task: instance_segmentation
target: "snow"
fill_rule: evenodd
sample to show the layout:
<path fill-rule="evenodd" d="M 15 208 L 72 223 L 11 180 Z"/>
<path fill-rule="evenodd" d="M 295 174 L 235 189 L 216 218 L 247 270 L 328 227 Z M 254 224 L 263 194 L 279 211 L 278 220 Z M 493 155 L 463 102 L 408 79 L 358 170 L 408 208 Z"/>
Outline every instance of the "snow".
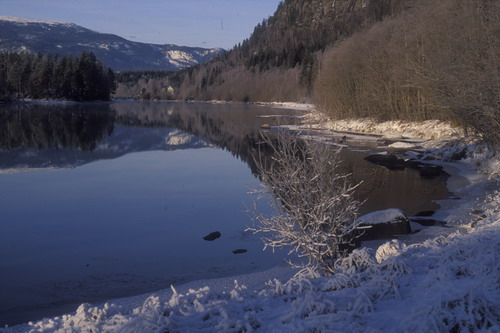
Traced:
<path fill-rule="evenodd" d="M 291 331 L 358 332 L 474 332 L 500 332 L 500 238 L 500 162 L 483 144 L 457 140 L 458 130 L 439 122 L 414 125 L 416 130 L 402 123 L 384 124 L 380 133 L 392 133 L 394 137 L 418 137 L 424 140 L 425 156 L 434 159 L 426 162 L 442 165 L 450 175 L 448 186 L 458 198 L 439 201 L 441 207 L 432 217 L 447 222 L 448 227 L 431 227 L 421 229 L 419 233 L 388 241 L 374 249 L 366 247 L 356 250 L 347 257 L 336 262 L 336 275 L 322 276 L 313 270 L 294 276 L 290 268 L 275 269 L 258 274 L 213 280 L 197 281 L 153 294 L 112 301 L 99 305 L 82 304 L 74 313 L 8 328 L 0 329 L 1 333 L 34 332 L 213 332 L 287 332 Z M 363 120 L 341 127 L 358 131 L 367 130 L 367 121 Z M 457 150 L 466 149 L 465 158 L 458 162 L 448 161 Z M 399 215 L 398 209 L 383 212 L 384 218 Z M 431 123 L 444 131 L 437 134 L 429 127 Z M 428 134 L 417 128 L 427 127 Z"/>
<path fill-rule="evenodd" d="M 200 52 L 195 52 L 199 55 L 203 57 L 212 54 L 216 54 L 220 53 L 224 51 L 224 49 L 220 48 L 214 48 L 210 49 L 204 50 Z"/>
<path fill-rule="evenodd" d="M 391 222 L 392 223 L 398 223 L 401 221 L 398 219 L 406 219 L 406 218 L 402 211 L 398 209 L 393 208 L 384 210 L 376 211 L 366 214 L 358 218 L 359 222 L 366 225 L 371 225 Z"/>
<path fill-rule="evenodd" d="M 291 102 L 259 102 L 255 104 L 259 104 L 257 105 L 271 106 L 277 108 L 282 108 L 295 110 L 306 111 L 310 111 L 314 109 L 314 105 L 312 104 L 303 103 Z"/>
<path fill-rule="evenodd" d="M 0 21 L 6 21 L 24 25 L 35 23 L 38 23 L 50 25 L 55 25 L 72 26 L 70 27 L 76 26 L 72 23 L 65 22 L 49 21 L 22 18 L 9 16 L 0 16 Z"/>
<path fill-rule="evenodd" d="M 370 118 L 331 120 L 317 112 L 312 112 L 307 115 L 309 125 L 319 126 L 325 129 L 336 131 L 344 131 L 377 134 L 387 139 L 415 138 L 429 140 L 460 138 L 463 132 L 458 128 L 453 126 L 449 123 L 437 120 L 430 120 L 419 122 L 393 121 L 379 122 Z"/>
<path fill-rule="evenodd" d="M 173 131 L 169 133 L 164 142 L 168 145 L 176 146 L 178 145 L 182 145 L 186 144 L 190 142 L 194 139 L 194 136 L 185 132 L 177 130 L 173 130 Z"/>
<path fill-rule="evenodd" d="M 412 149 L 416 147 L 417 147 L 417 145 L 412 143 L 404 142 L 395 142 L 391 144 L 387 147 L 393 148 L 406 149 Z"/>
<path fill-rule="evenodd" d="M 171 63 L 177 66 L 184 66 L 187 64 L 193 64 L 197 63 L 195 59 L 188 53 L 183 51 L 177 50 L 170 50 L 166 52 L 166 56 Z"/>

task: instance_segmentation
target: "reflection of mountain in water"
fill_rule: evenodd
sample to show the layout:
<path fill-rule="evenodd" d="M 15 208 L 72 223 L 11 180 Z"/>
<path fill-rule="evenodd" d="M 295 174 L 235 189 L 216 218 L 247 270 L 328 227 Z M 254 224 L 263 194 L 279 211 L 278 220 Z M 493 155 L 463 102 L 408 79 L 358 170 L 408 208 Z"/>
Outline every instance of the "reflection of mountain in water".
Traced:
<path fill-rule="evenodd" d="M 116 124 L 115 111 L 107 104 L 49 105 L 36 105 L 17 104 L 0 107 L 0 170 L 12 172 L 19 170 L 38 168 L 65 168 L 74 167 L 98 160 L 116 158 L 132 152 L 159 150 L 168 150 L 205 147 L 209 144 L 203 139 L 172 128 L 150 128 L 139 123 L 135 126 Z"/>
<path fill-rule="evenodd" d="M 262 124 L 271 120 L 257 116 L 269 114 L 271 109 L 254 105 L 162 102 L 157 103 L 129 102 L 125 103 L 62 105 L 5 105 L 0 107 L 0 173 L 37 168 L 70 168 L 98 160 L 116 158 L 132 152 L 203 148 L 213 144 L 227 150 L 247 163 L 256 175 L 254 156 L 260 137 L 259 131 Z M 429 198 L 438 199 L 447 197 L 447 190 L 442 179 L 422 179 L 415 170 L 393 172 L 364 161 L 362 153 L 346 150 L 342 151 L 343 166 L 352 176 L 354 182 L 364 181 L 357 191 L 360 200 L 371 197 L 362 207 L 367 210 L 398 207 L 410 212 L 433 209 L 427 205 Z M 279 110 L 288 113 L 293 111 Z"/>
<path fill-rule="evenodd" d="M 102 159 L 111 159 L 133 152 L 157 150 L 169 150 L 206 147 L 210 142 L 227 150 L 249 163 L 253 170 L 253 159 L 250 154 L 258 139 L 258 128 L 265 120 L 255 116 L 259 113 L 265 114 L 267 109 L 243 105 L 215 105 L 203 103 L 132 103 L 57 105 L 36 105 L 18 104 L 2 106 L 0 110 L 0 169 L 60 168 L 73 167 Z"/>
<path fill-rule="evenodd" d="M 269 114 L 269 109 L 250 105 L 236 104 L 182 103 L 153 103 L 136 105 L 138 103 L 115 103 L 112 108 L 116 111 L 117 123 L 130 125 L 153 126 L 163 126 L 176 128 L 196 136 L 205 138 L 212 143 L 228 151 L 248 164 L 255 174 L 255 167 L 252 153 L 260 139 L 259 129 L 261 125 L 270 120 L 257 116 Z M 280 113 L 289 113 L 294 111 L 280 109 Z"/>

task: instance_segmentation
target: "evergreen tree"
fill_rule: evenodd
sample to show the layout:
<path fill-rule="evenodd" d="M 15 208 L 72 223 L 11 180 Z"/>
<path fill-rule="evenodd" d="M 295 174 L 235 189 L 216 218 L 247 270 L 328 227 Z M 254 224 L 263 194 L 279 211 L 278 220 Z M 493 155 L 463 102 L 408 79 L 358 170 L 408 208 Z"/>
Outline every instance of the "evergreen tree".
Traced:
<path fill-rule="evenodd" d="M 0 100 L 24 98 L 47 99 L 51 98 L 81 101 L 100 100 L 109 100 L 111 94 L 116 88 L 113 70 L 107 68 L 91 53 L 84 51 L 79 57 L 65 56 L 60 58 L 49 54 L 43 55 L 36 55 L 25 52 L 21 53 L 9 52 L 0 53 Z"/>

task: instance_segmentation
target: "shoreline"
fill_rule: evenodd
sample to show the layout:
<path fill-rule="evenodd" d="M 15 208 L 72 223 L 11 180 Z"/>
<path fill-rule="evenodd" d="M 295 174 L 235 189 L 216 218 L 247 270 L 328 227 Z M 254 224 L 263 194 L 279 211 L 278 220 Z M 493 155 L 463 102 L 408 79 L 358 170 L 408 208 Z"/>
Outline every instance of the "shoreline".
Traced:
<path fill-rule="evenodd" d="M 184 297 L 203 290 L 209 290 L 209 294 L 224 295 L 233 295 L 235 290 L 244 286 L 244 290 L 250 292 L 261 290 L 270 282 L 278 280 L 285 284 L 297 271 L 287 266 L 276 266 L 267 270 L 248 274 L 204 280 L 196 280 L 154 292 L 130 297 L 111 299 L 104 303 L 80 305 L 76 311 L 68 314 L 55 317 L 51 319 L 46 318 L 37 322 L 21 324 L 7 328 L 4 333 L 25 332 L 37 327 L 45 327 L 50 329 L 41 331 L 52 332 L 51 328 L 57 322 L 61 323 L 75 322 L 69 326 L 84 322 L 76 319 L 81 318 L 86 319 L 81 315 L 87 313 L 103 313 L 110 318 L 136 317 L 152 299 L 158 304 L 171 304 L 176 295 Z M 452 215 L 460 215 L 474 207 L 477 193 L 484 193 L 484 187 L 493 180 L 488 181 L 485 176 L 478 177 L 474 169 L 466 165 L 458 166 L 454 163 L 442 162 L 441 164 L 450 174 L 449 182 L 453 183 L 453 193 L 458 194 L 463 194 L 475 187 L 473 192 L 463 196 L 460 200 L 450 199 L 442 200 L 448 203 L 444 206 L 440 201 L 440 207 L 436 212 L 436 216 L 454 218 Z M 433 227 L 424 228 L 417 234 L 406 237 L 400 237 L 398 242 L 403 243 L 407 246 L 417 245 L 441 237 L 446 237 L 462 229 L 466 232 L 471 229 L 470 224 L 474 221 L 472 216 L 461 223 L 455 225 L 451 228 L 441 228 L 439 232 Z M 385 240 L 381 243 L 390 244 L 392 240 Z M 373 250 L 377 250 L 377 245 Z M 0 332 L 4 332 L 0 327 Z"/>
<path fill-rule="evenodd" d="M 474 168 L 474 160 L 454 162 L 446 162 L 434 160 L 425 160 L 426 163 L 441 165 L 450 175 L 447 184 L 448 190 L 461 197 L 458 199 L 451 198 L 439 201 L 440 208 L 436 211 L 435 216 L 440 219 L 444 219 L 457 222 L 453 224 L 453 228 L 443 228 L 436 234 L 437 229 L 429 228 L 423 228 L 420 233 L 399 239 L 402 243 L 415 244 L 444 235 L 449 235 L 461 229 L 471 230 L 474 216 L 463 216 L 474 208 L 477 199 L 484 197 L 487 193 L 498 189 L 498 177 L 494 170 L 489 176 L 481 172 L 481 168 Z M 185 295 L 189 294 L 190 290 L 199 289 L 207 286 L 215 293 L 224 294 L 232 292 L 234 285 L 233 281 L 237 279 L 240 284 L 244 284 L 249 290 L 260 290 L 266 281 L 278 277 L 287 280 L 294 274 L 294 270 L 289 267 L 277 266 L 268 270 L 239 276 L 231 276 L 207 280 L 195 280 L 175 287 L 176 292 L 172 289 L 165 289 L 152 293 L 129 297 L 109 300 L 108 302 L 94 305 L 86 305 L 87 308 L 98 308 L 105 309 L 111 303 L 115 307 L 113 311 L 108 311 L 109 316 L 128 313 L 132 315 L 136 309 L 146 304 L 151 297 L 158 297 L 159 302 L 167 302 L 177 292 Z M 30 329 L 30 323 L 11 326 L 7 332 L 23 332 Z M 79 309 L 75 314 L 65 315 L 51 319 L 43 319 L 38 323 L 60 321 L 67 316 L 79 316 Z M 391 240 L 383 240 L 385 244 Z M 438 153 L 440 148 L 434 148 Z M 3 332 L 1 327 L 0 332 Z"/>

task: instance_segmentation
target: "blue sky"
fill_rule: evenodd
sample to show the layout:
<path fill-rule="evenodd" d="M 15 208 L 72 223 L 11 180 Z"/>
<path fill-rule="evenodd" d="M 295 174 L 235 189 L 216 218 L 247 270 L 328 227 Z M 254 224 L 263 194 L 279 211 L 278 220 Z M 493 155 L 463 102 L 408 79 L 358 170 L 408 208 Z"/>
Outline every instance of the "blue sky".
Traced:
<path fill-rule="evenodd" d="M 170 43 L 180 45 L 206 47 L 222 47 L 228 49 L 249 36 L 255 25 L 274 13 L 280 0 L 143 0 L 139 1 L 127 0 L 0 0 L 0 15 L 21 17 L 33 19 L 71 22 L 100 32 L 113 33 L 134 41 L 162 44 Z"/>

